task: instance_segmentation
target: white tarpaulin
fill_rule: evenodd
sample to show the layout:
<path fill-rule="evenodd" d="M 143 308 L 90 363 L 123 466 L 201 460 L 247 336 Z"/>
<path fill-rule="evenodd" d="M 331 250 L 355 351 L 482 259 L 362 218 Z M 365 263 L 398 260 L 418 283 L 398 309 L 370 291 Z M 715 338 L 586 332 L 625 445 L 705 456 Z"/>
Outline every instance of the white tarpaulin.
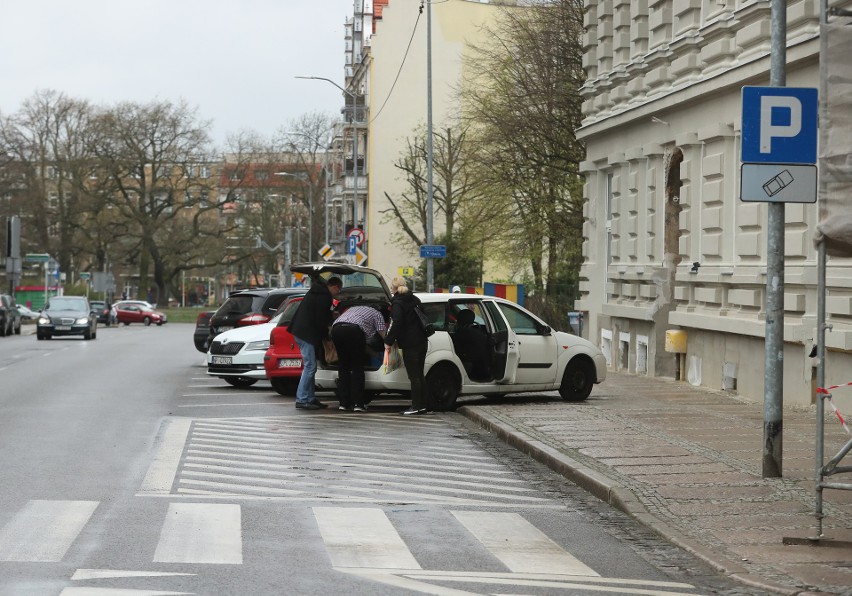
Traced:
<path fill-rule="evenodd" d="M 832 24 L 822 24 L 821 35 L 825 36 L 827 50 L 820 60 L 820 75 L 823 81 L 819 131 L 819 165 L 820 177 L 818 194 L 819 204 L 819 222 L 814 242 L 824 241 L 827 255 L 839 257 L 852 257 L 852 59 L 852 20 L 843 18 Z"/>

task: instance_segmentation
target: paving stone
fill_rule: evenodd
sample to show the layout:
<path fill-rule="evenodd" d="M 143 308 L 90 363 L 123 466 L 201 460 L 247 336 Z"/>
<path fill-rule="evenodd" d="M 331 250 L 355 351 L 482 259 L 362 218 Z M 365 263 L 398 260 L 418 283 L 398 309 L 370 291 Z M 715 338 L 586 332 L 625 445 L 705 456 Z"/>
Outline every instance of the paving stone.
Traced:
<path fill-rule="evenodd" d="M 762 478 L 763 404 L 731 394 L 695 387 L 669 379 L 645 377 L 609 371 L 607 381 L 594 389 L 591 398 L 582 404 L 536 403 L 480 407 L 539 442 L 569 455 L 613 485 L 631 490 L 650 516 L 688 537 L 705 553 L 717 553 L 721 561 L 742 563 L 748 577 L 793 587 L 801 594 L 827 592 L 852 596 L 852 549 L 782 544 L 784 536 L 806 538 L 816 533 L 814 486 L 815 479 L 816 407 L 788 406 L 783 409 L 783 478 Z M 852 543 L 852 491 L 824 490 L 823 533 L 837 544 Z M 829 412 L 825 413 L 826 461 L 851 439 Z M 852 483 L 852 475 L 844 474 L 825 480 Z M 852 394 L 844 411 L 852 417 Z M 852 466 L 852 453 L 841 465 Z"/>

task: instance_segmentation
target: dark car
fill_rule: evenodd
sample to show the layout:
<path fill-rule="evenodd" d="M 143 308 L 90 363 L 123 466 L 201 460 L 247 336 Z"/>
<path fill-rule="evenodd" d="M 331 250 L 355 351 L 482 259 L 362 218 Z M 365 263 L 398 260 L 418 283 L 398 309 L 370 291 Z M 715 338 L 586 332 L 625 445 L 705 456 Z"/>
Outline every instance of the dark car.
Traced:
<path fill-rule="evenodd" d="M 209 347 L 208 342 L 210 335 L 210 319 L 216 311 L 201 311 L 196 318 L 196 324 L 193 338 L 196 349 L 201 352 L 206 353 Z"/>
<path fill-rule="evenodd" d="M 11 295 L 5 294 L 0 294 L 0 336 L 4 336 L 21 333 L 21 315 L 17 308 L 15 300 Z"/>
<path fill-rule="evenodd" d="M 80 296 L 57 296 L 50 299 L 38 318 L 36 335 L 38 340 L 50 339 L 54 336 L 77 335 L 82 335 L 84 340 L 91 340 L 96 339 L 97 327 L 97 318 L 92 312 L 87 298 Z"/>
<path fill-rule="evenodd" d="M 90 300 L 90 306 L 97 318 L 99 324 L 103 324 L 108 327 L 115 322 L 111 304 L 109 302 L 100 300 Z"/>
<path fill-rule="evenodd" d="M 275 315 L 280 305 L 288 298 L 295 295 L 302 295 L 306 293 L 306 288 L 265 288 L 261 289 L 243 290 L 232 293 L 229 297 L 215 312 L 209 322 L 209 328 L 208 347 L 212 342 L 213 338 L 220 333 L 237 327 L 241 327 L 269 322 Z"/>

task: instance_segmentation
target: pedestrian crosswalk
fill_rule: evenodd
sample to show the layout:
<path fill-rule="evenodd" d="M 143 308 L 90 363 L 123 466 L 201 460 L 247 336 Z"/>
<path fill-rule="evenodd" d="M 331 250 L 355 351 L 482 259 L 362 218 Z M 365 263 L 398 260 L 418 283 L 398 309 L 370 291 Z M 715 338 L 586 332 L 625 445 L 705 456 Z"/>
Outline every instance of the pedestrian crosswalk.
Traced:
<path fill-rule="evenodd" d="M 695 594 L 691 585 L 673 582 L 606 578 L 587 561 L 582 561 L 568 551 L 562 535 L 563 544 L 518 512 L 469 509 L 438 510 L 445 524 L 458 524 L 458 531 L 468 532 L 473 544 L 469 560 L 485 555 L 497 562 L 484 568 L 465 569 L 465 560 L 458 561 L 459 570 L 425 570 L 411 542 L 419 538 L 398 528 L 399 520 L 381 506 L 345 505 L 286 508 L 287 515 L 297 516 L 309 512 L 325 547 L 328 568 L 384 584 L 432 594 L 465 594 L 492 593 L 495 585 L 551 588 L 555 593 L 600 592 L 643 594 Z M 76 570 L 59 596 L 135 595 L 144 594 L 189 594 L 194 592 L 111 588 L 95 585 L 98 581 L 193 576 L 199 569 L 185 565 L 215 566 L 252 564 L 244 559 L 244 542 L 248 537 L 288 549 L 288 538 L 298 545 L 300 536 L 264 536 L 264 525 L 244 526 L 242 504 L 178 501 L 159 508 L 163 517 L 156 543 L 138 549 L 147 555 L 136 560 L 141 570 L 85 568 Z M 99 502 L 38 500 L 25 503 L 0 532 L 0 571 L 4 562 L 59 562 L 70 556 L 77 538 L 91 518 L 97 517 Z M 425 510 L 413 508 L 407 514 L 428 516 Z M 178 573 L 170 564 L 183 564 Z"/>
<path fill-rule="evenodd" d="M 458 506 L 481 505 L 552 508 L 561 506 L 513 474 L 505 465 L 457 434 L 453 428 L 437 417 L 424 417 L 414 420 L 383 414 L 367 414 L 355 416 L 267 417 L 205 419 L 172 419 L 162 434 L 160 448 L 138 494 L 198 497 L 232 496 L 294 500 L 319 499 L 358 503 L 446 504 Z"/>

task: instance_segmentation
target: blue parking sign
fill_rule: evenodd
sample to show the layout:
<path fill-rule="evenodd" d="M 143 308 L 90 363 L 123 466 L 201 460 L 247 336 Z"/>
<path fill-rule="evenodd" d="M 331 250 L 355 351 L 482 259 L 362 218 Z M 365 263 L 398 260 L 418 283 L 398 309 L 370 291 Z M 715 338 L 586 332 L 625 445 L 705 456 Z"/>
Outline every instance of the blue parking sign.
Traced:
<path fill-rule="evenodd" d="M 741 161 L 745 163 L 816 164 L 817 150 L 818 102 L 817 88 L 767 87 L 747 87 L 742 88 L 742 144 Z"/>
<path fill-rule="evenodd" d="M 356 255 L 357 245 L 357 239 L 355 235 L 351 235 L 347 237 L 347 241 L 348 245 L 347 244 L 348 251 L 347 249 L 347 254 L 352 255 Z"/>

